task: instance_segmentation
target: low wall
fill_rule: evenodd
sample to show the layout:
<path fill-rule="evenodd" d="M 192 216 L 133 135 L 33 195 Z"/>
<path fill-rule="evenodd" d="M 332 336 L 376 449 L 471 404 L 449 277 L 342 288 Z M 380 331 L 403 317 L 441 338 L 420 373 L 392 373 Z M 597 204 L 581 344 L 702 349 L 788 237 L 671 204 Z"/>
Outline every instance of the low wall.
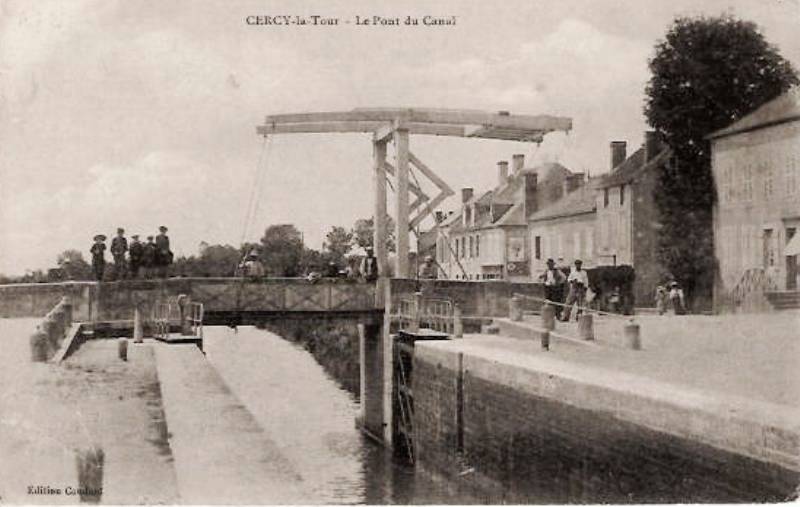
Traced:
<path fill-rule="evenodd" d="M 391 296 L 393 301 L 405 297 L 410 297 L 416 292 L 421 291 L 426 298 L 448 299 L 460 305 L 463 316 L 482 316 L 509 317 L 508 301 L 515 294 L 521 294 L 540 298 L 544 298 L 544 286 L 540 283 L 515 282 L 486 280 L 485 281 L 433 280 L 391 279 Z M 539 304 L 529 300 L 523 300 L 523 309 L 528 310 L 538 309 Z"/>
<path fill-rule="evenodd" d="M 15 284 L 0 285 L 0 318 L 43 317 L 59 303 L 64 296 L 68 297 L 72 305 L 73 316 L 75 321 L 89 320 L 96 291 L 96 282 L 68 282 L 66 283 Z"/>
<path fill-rule="evenodd" d="M 747 502 L 782 501 L 795 496 L 800 479 L 797 468 L 779 465 L 781 459 L 797 460 L 797 436 L 768 425 L 733 421 L 729 413 L 710 414 L 701 406 L 690 409 L 684 405 L 644 397 L 621 387 L 579 379 L 564 369 L 543 367 L 537 371 L 469 353 L 459 352 L 448 345 L 416 344 L 413 375 L 415 446 L 418 466 L 492 503 L 552 503 Z M 746 450 L 740 454 L 707 442 L 716 440 L 729 444 L 734 440 Z M 671 431 L 652 429 L 657 424 L 685 428 L 693 437 L 680 435 L 682 430 Z M 753 459 L 760 453 L 776 459 Z"/>

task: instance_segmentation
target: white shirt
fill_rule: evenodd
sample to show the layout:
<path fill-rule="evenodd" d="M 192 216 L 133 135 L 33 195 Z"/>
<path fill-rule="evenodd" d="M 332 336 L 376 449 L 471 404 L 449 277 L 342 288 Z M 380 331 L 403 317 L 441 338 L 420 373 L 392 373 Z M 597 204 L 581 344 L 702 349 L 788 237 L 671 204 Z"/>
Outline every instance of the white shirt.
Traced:
<path fill-rule="evenodd" d="M 580 282 L 585 287 L 589 286 L 588 280 L 588 276 L 587 271 L 583 270 L 584 269 L 578 270 L 572 268 L 567 280 L 568 284 L 574 281 Z"/>

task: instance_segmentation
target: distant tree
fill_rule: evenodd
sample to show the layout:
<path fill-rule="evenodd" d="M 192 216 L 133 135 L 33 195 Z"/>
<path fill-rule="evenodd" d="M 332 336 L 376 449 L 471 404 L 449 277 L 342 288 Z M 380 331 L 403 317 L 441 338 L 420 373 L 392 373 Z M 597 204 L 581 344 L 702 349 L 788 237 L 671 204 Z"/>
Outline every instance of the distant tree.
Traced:
<path fill-rule="evenodd" d="M 323 244 L 323 249 L 329 262 L 335 262 L 338 266 L 342 266 L 345 260 L 346 255 L 352 250 L 354 242 L 354 234 L 343 227 L 337 226 L 333 226 L 326 236 L 326 240 Z"/>
<path fill-rule="evenodd" d="M 363 218 L 357 220 L 353 227 L 352 233 L 354 237 L 355 244 L 361 248 L 373 247 L 374 239 L 374 218 Z M 387 215 L 387 237 L 386 244 L 389 252 L 395 252 L 396 248 L 395 241 L 395 225 L 393 219 Z"/>
<path fill-rule="evenodd" d="M 657 253 L 661 262 L 683 285 L 689 297 L 710 295 L 716 265 L 713 253 L 712 208 L 715 198 L 710 158 L 710 143 L 704 138 L 714 131 L 725 127 L 786 90 L 798 81 L 795 70 L 762 35 L 755 24 L 726 16 L 675 19 L 664 39 L 656 45 L 654 57 L 648 62 L 652 75 L 646 89 L 645 116 L 672 150 L 673 158 L 659 176 L 655 199 L 662 225 Z"/>
<path fill-rule="evenodd" d="M 299 230 L 293 224 L 279 224 L 269 226 L 261 240 L 261 260 L 268 274 L 275 276 L 295 277 L 300 275 L 301 267 L 301 261 L 304 251 L 303 239 Z"/>
<path fill-rule="evenodd" d="M 84 259 L 82 252 L 76 249 L 68 249 L 59 254 L 56 261 L 60 274 L 56 274 L 54 269 L 48 270 L 48 278 L 55 282 L 59 279 L 68 280 L 92 280 L 94 276 L 91 265 Z"/>

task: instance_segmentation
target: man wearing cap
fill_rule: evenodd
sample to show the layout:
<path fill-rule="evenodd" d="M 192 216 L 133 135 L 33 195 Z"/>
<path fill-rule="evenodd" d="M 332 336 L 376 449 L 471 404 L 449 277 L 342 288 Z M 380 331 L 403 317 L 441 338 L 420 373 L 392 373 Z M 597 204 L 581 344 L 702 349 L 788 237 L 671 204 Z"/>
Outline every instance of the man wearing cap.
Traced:
<path fill-rule="evenodd" d="M 372 282 L 376 281 L 379 275 L 378 272 L 377 258 L 373 254 L 373 249 L 370 247 L 365 248 L 366 255 L 362 262 L 361 271 L 362 275 L 367 282 Z"/>
<path fill-rule="evenodd" d="M 553 259 L 549 258 L 546 263 L 548 268 L 539 276 L 539 280 L 544 283 L 544 287 L 545 299 L 557 303 L 563 303 L 563 285 L 566 281 L 566 277 L 562 271 L 556 267 Z M 559 304 L 555 306 L 555 312 L 556 318 L 561 318 L 561 314 L 562 306 Z"/>
<path fill-rule="evenodd" d="M 114 275 L 115 279 L 119 280 L 124 278 L 126 273 L 125 260 L 125 255 L 128 250 L 128 244 L 126 239 L 124 236 L 124 228 L 117 228 L 117 236 L 112 239 L 110 248 L 114 261 Z"/>
<path fill-rule="evenodd" d="M 138 273 L 142 263 L 144 252 L 144 245 L 139 240 L 139 235 L 132 235 L 132 241 L 129 248 L 129 259 L 130 263 L 129 266 L 130 270 L 129 271 L 130 277 L 134 279 L 138 277 Z"/>
<path fill-rule="evenodd" d="M 102 281 L 105 265 L 104 254 L 106 247 L 104 243 L 106 239 L 105 235 L 100 234 L 94 237 L 94 243 L 90 250 L 92 257 L 92 265 L 96 280 L 98 281 Z"/>
<path fill-rule="evenodd" d="M 578 258 L 574 263 L 574 267 L 571 271 L 567 279 L 567 283 L 569 286 L 569 292 L 566 303 L 566 307 L 564 312 L 563 321 L 565 322 L 569 321 L 571 311 L 573 304 L 577 304 L 578 308 L 576 312 L 576 318 L 582 314 L 582 308 L 584 304 L 585 293 L 589 285 L 587 272 L 582 269 L 582 261 Z"/>
<path fill-rule="evenodd" d="M 155 237 L 156 255 L 155 263 L 158 268 L 158 276 L 166 279 L 168 266 L 172 263 L 172 253 L 170 250 L 170 245 L 168 236 L 166 235 L 167 227 L 163 225 L 159 227 L 159 234 Z"/>

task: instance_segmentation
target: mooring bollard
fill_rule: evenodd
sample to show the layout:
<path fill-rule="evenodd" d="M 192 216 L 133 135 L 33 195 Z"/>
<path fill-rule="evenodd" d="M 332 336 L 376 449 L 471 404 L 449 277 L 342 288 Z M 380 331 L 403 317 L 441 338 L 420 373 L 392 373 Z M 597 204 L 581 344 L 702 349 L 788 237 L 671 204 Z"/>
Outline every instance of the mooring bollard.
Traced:
<path fill-rule="evenodd" d="M 64 296 L 61 301 L 61 305 L 63 309 L 65 316 L 66 328 L 68 329 L 71 327 L 73 319 L 73 308 L 71 300 L 68 296 Z"/>
<path fill-rule="evenodd" d="M 32 334 L 30 338 L 31 360 L 34 362 L 46 362 L 48 359 L 48 354 L 50 345 L 47 333 L 40 328 L 37 327 L 36 331 Z"/>
<path fill-rule="evenodd" d="M 453 309 L 453 333 L 454 337 L 459 338 L 463 338 L 463 331 L 462 312 L 459 304 L 454 304 Z"/>
<path fill-rule="evenodd" d="M 543 350 L 547 350 L 549 351 L 550 340 L 549 331 L 544 330 L 546 331 L 540 331 L 541 347 Z"/>
<path fill-rule="evenodd" d="M 89 449 L 76 451 L 76 460 L 78 479 L 78 491 L 81 503 L 99 503 L 102 496 L 104 464 L 104 453 L 102 449 L 94 447 Z"/>
<path fill-rule="evenodd" d="M 123 361 L 127 361 L 128 345 L 128 340 L 125 338 L 118 338 L 118 353 L 119 359 Z"/>
<path fill-rule="evenodd" d="M 593 315 L 585 313 L 580 316 L 578 320 L 578 325 L 579 335 L 581 339 L 589 341 L 594 340 L 593 321 Z"/>
<path fill-rule="evenodd" d="M 522 315 L 521 300 L 517 295 L 513 295 L 509 300 L 509 316 L 510 320 L 515 321 L 522 321 Z"/>
<path fill-rule="evenodd" d="M 133 339 L 134 343 L 143 343 L 143 327 L 139 305 L 136 305 L 134 309 L 134 316 Z"/>
<path fill-rule="evenodd" d="M 541 310 L 542 327 L 547 330 L 550 331 L 554 330 L 556 325 L 555 322 L 555 307 L 551 305 L 549 300 L 545 300 Z"/>
<path fill-rule="evenodd" d="M 626 343 L 628 347 L 634 350 L 641 350 L 640 326 L 631 319 L 629 323 L 625 325 L 624 330 L 624 334 Z"/>
<path fill-rule="evenodd" d="M 191 300 L 190 296 L 185 296 L 180 306 L 181 320 L 181 335 L 185 336 L 189 336 L 193 334 L 191 320 Z"/>

